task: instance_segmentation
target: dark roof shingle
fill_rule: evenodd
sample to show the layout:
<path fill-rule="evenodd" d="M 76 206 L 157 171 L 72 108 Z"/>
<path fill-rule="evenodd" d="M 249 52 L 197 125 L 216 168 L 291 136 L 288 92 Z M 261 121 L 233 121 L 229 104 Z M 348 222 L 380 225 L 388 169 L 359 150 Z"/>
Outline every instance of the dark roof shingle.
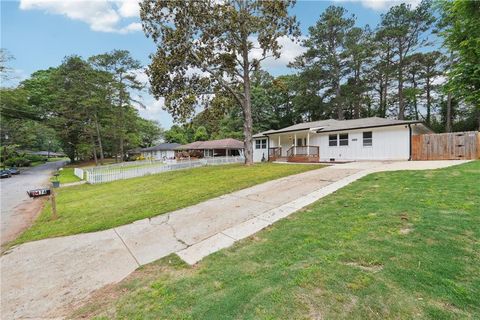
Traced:
<path fill-rule="evenodd" d="M 163 143 L 158 145 L 150 147 L 138 149 L 138 150 L 135 151 L 144 152 L 157 151 L 174 150 L 179 146 L 181 146 L 181 144 L 177 143 Z"/>
<path fill-rule="evenodd" d="M 254 137 L 259 137 L 271 134 L 294 131 L 309 130 L 315 129 L 315 131 L 320 132 L 336 131 L 376 127 L 399 125 L 413 123 L 419 123 L 422 121 L 410 120 L 401 120 L 376 117 L 366 118 L 345 120 L 338 120 L 332 119 L 310 122 L 301 123 L 277 130 L 270 130 L 256 134 Z"/>
<path fill-rule="evenodd" d="M 198 141 L 183 145 L 176 148 L 178 150 L 190 150 L 213 149 L 244 149 L 244 143 L 238 140 L 230 138 L 225 139 L 205 141 Z"/>

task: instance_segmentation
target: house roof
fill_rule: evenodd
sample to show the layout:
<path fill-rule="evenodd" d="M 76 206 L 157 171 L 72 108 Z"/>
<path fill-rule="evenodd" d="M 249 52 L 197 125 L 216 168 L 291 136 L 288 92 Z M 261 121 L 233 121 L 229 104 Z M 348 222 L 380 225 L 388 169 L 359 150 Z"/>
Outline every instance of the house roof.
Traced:
<path fill-rule="evenodd" d="M 215 140 L 205 141 L 198 141 L 188 144 L 180 146 L 175 149 L 179 150 L 191 150 L 214 149 L 244 149 L 244 143 L 238 140 L 230 138 L 226 139 Z"/>
<path fill-rule="evenodd" d="M 345 120 L 339 120 L 331 119 L 297 124 L 277 130 L 270 130 L 256 134 L 252 137 L 260 137 L 278 133 L 281 133 L 297 131 L 304 131 L 308 130 L 317 132 L 317 133 L 337 131 L 349 130 L 367 128 L 390 126 L 409 124 L 422 123 L 422 121 L 412 120 L 405 120 L 389 119 L 377 117 Z"/>
<path fill-rule="evenodd" d="M 182 145 L 178 143 L 161 143 L 161 144 L 146 148 L 137 149 L 134 151 L 141 152 L 160 151 L 170 150 L 174 150 L 178 147 Z"/>
<path fill-rule="evenodd" d="M 31 152 L 31 154 L 43 156 L 49 156 L 47 155 L 54 156 L 64 156 L 65 154 L 61 152 L 45 151 L 39 151 L 37 152 Z"/>

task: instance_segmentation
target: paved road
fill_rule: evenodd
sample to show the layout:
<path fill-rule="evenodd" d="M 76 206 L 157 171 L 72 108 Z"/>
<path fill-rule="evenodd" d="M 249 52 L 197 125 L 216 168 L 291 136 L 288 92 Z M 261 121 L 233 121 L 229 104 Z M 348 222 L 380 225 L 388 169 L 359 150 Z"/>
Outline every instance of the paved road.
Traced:
<path fill-rule="evenodd" d="M 25 219 L 27 219 L 26 215 L 31 215 L 31 212 L 19 210 L 20 207 L 33 201 L 26 193 L 27 190 L 48 186 L 50 177 L 53 171 L 64 165 L 66 161 L 62 161 L 50 162 L 24 171 L 19 175 L 13 176 L 10 178 L 0 180 L 1 200 L 1 212 L 0 216 L 1 224 L 0 228 L 1 236 L 1 245 L 15 230 L 19 224 L 23 224 Z"/>
<path fill-rule="evenodd" d="M 376 162 L 361 162 L 333 166 L 283 178 L 258 185 L 212 199 L 187 208 L 104 231 L 41 240 L 22 244 L 0 257 L 2 282 L 0 299 L 4 319 L 47 318 L 63 317 L 96 290 L 105 285 L 120 281 L 138 267 L 174 252 L 188 263 L 194 264 L 204 257 L 254 233 L 348 184 L 372 172 L 398 170 L 415 170 L 441 168 L 462 163 L 466 161 L 403 161 L 394 163 Z"/>

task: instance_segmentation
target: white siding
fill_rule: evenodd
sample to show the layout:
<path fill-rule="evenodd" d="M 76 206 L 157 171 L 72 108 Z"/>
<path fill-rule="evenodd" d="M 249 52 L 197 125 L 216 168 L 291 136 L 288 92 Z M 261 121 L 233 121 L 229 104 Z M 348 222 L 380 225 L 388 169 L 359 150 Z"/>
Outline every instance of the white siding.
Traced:
<path fill-rule="evenodd" d="M 173 150 L 161 150 L 159 151 L 154 151 L 146 152 L 142 152 L 142 156 L 147 159 L 161 160 L 166 158 L 167 159 L 174 158 L 175 156 L 175 151 Z"/>
<path fill-rule="evenodd" d="M 312 145 L 320 145 L 320 157 L 321 161 L 329 161 L 332 157 L 336 160 L 408 160 L 410 149 L 410 139 L 408 126 L 397 126 L 337 132 L 330 133 L 333 134 L 348 133 L 349 137 L 348 146 L 329 146 L 329 133 L 317 134 L 310 140 Z M 363 131 L 372 131 L 372 146 L 363 146 Z"/>
<path fill-rule="evenodd" d="M 253 161 L 256 162 L 261 162 L 262 158 L 264 157 L 266 162 L 268 159 L 268 138 L 266 137 L 264 138 L 254 138 L 253 141 Z M 267 140 L 266 146 L 264 143 L 265 148 L 261 148 L 257 148 L 257 140 L 259 141 L 263 140 Z M 262 147 L 262 143 L 261 146 Z"/>

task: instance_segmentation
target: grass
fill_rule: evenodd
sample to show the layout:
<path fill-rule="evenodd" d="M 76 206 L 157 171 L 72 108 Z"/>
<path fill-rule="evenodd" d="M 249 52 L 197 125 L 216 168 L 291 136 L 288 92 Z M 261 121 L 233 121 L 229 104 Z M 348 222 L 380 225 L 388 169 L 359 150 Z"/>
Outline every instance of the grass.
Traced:
<path fill-rule="evenodd" d="M 68 160 L 68 158 L 64 157 L 51 157 L 50 159 L 49 157 L 47 161 L 35 161 L 31 162 L 29 167 L 34 167 L 45 164 L 45 163 L 49 162 L 53 162 L 63 160 Z"/>
<path fill-rule="evenodd" d="M 141 268 L 119 284 L 100 290 L 88 304 L 75 312 L 74 317 L 88 317 L 128 319 L 416 319 L 480 319 L 480 313 L 480 204 L 480 160 L 464 165 L 432 171 L 403 171 L 372 174 L 322 199 L 308 208 L 229 248 L 207 257 L 194 267 L 188 267 L 173 255 Z"/>
<path fill-rule="evenodd" d="M 73 167 L 65 167 L 58 171 L 59 174 L 58 179 L 58 182 L 59 180 L 61 185 L 63 184 L 81 181 L 81 179 L 76 176 L 75 176 Z M 52 177 L 51 180 L 54 181 L 56 177 Z"/>
<path fill-rule="evenodd" d="M 50 202 L 47 202 L 43 211 L 32 227 L 24 233 L 10 245 L 51 237 L 68 235 L 107 229 L 132 222 L 141 219 L 151 217 L 185 207 L 225 194 L 264 182 L 285 176 L 303 172 L 321 167 L 320 165 L 284 164 L 265 163 L 248 167 L 243 165 L 233 165 L 211 166 L 171 172 L 102 184 L 94 185 L 85 184 L 57 190 L 57 211 L 60 217 L 52 222 Z M 70 172 L 70 168 L 66 168 L 62 171 Z M 67 173 L 64 178 L 68 177 Z"/>

